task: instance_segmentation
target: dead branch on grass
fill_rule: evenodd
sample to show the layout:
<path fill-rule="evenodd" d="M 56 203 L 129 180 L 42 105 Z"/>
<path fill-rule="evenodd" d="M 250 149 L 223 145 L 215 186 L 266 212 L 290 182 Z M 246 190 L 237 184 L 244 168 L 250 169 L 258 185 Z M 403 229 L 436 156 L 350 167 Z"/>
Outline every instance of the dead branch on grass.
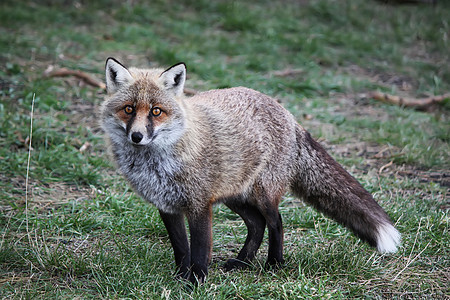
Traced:
<path fill-rule="evenodd" d="M 288 77 L 298 75 L 304 73 L 304 69 L 296 69 L 289 68 L 285 69 L 276 71 L 273 71 L 271 74 L 278 77 Z"/>
<path fill-rule="evenodd" d="M 413 108 L 419 110 L 427 110 L 432 106 L 441 102 L 446 99 L 450 99 L 450 92 L 442 95 L 433 96 L 425 98 L 407 98 L 374 91 L 368 94 L 368 98 L 372 98 L 376 100 L 395 105 Z"/>
<path fill-rule="evenodd" d="M 44 77 L 62 77 L 73 76 L 78 78 L 82 80 L 86 83 L 94 87 L 97 87 L 106 90 L 106 84 L 96 79 L 91 75 L 85 72 L 79 70 L 75 70 L 64 68 L 54 69 L 51 65 L 44 73 Z M 185 88 L 184 93 L 191 96 L 198 93 L 195 89 Z"/>
<path fill-rule="evenodd" d="M 44 73 L 45 78 L 46 77 L 62 77 L 73 76 L 78 78 L 82 80 L 86 83 L 94 87 L 97 87 L 102 89 L 106 89 L 106 85 L 102 82 L 96 79 L 89 74 L 85 72 L 79 70 L 75 70 L 64 68 L 56 69 L 48 68 Z"/>
<path fill-rule="evenodd" d="M 390 161 L 390 162 L 386 164 L 381 167 L 380 168 L 378 172 L 380 174 L 386 169 L 393 165 L 393 161 Z"/>
<path fill-rule="evenodd" d="M 190 88 L 184 88 L 184 93 L 189 96 L 192 96 L 198 93 L 198 91 Z"/>

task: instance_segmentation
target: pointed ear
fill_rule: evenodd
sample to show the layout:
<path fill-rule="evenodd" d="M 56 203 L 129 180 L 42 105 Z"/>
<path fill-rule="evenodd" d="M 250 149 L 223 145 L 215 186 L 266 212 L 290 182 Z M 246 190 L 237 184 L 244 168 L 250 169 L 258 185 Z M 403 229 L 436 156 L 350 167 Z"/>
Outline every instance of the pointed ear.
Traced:
<path fill-rule="evenodd" d="M 134 79 L 133 78 L 127 68 L 125 67 L 119 62 L 115 59 L 111 57 L 107 59 L 105 68 L 106 70 L 106 80 L 107 92 L 110 94 L 115 93 L 120 87 L 129 82 Z"/>
<path fill-rule="evenodd" d="M 184 87 L 186 76 L 186 67 L 184 63 L 179 63 L 166 70 L 160 75 L 160 79 L 167 91 L 171 91 L 176 95 L 174 96 L 179 96 L 183 94 Z"/>

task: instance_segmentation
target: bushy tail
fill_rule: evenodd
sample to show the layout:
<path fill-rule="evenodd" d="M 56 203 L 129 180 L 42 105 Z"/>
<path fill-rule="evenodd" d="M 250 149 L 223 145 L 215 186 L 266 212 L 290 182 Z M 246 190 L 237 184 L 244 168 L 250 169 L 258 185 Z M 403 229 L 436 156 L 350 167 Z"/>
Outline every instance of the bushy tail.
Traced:
<path fill-rule="evenodd" d="M 298 156 L 298 170 L 296 178 L 292 181 L 291 190 L 298 196 L 303 198 L 306 202 L 333 219 L 352 230 L 354 234 L 372 246 L 377 248 L 379 252 L 386 253 L 396 252 L 400 241 L 400 233 L 395 229 L 386 213 L 373 198 L 370 193 L 365 190 L 358 181 L 354 178 L 324 150 L 322 146 L 312 138 L 308 132 L 298 125 L 297 130 Z"/>

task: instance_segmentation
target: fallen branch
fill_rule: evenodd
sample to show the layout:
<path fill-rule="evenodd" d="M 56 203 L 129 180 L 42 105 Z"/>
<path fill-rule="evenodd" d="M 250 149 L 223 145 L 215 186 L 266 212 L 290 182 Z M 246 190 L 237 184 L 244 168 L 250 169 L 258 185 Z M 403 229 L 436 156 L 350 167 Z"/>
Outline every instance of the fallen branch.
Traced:
<path fill-rule="evenodd" d="M 303 69 L 295 69 L 289 68 L 283 70 L 273 71 L 272 74 L 273 76 L 282 77 L 286 77 L 293 76 L 301 74 L 305 72 Z"/>
<path fill-rule="evenodd" d="M 368 98 L 372 98 L 383 102 L 400 106 L 409 107 L 414 108 L 420 110 L 425 110 L 431 106 L 435 104 L 439 103 L 446 99 L 450 99 L 450 93 L 424 98 L 416 99 L 418 98 L 406 98 L 388 94 L 374 91 L 368 94 Z"/>
<path fill-rule="evenodd" d="M 184 91 L 185 95 L 190 96 L 192 96 L 198 93 L 198 91 L 190 88 L 186 88 L 185 86 Z"/>
<path fill-rule="evenodd" d="M 73 70 L 65 68 L 62 68 L 54 70 L 51 66 L 45 71 L 44 72 L 44 76 L 47 77 L 61 77 L 74 76 L 78 78 L 83 80 L 86 83 L 92 86 L 100 88 L 105 90 L 106 89 L 106 85 L 102 82 L 96 79 L 89 74 L 85 72 L 78 70 Z M 185 88 L 183 92 L 187 95 L 194 95 L 198 93 L 195 89 Z"/>
<path fill-rule="evenodd" d="M 73 70 L 65 68 L 62 68 L 54 70 L 50 68 L 50 70 L 48 69 L 44 72 L 44 76 L 47 77 L 61 77 L 74 76 L 82 80 L 86 83 L 92 86 L 97 87 L 102 89 L 106 89 L 106 85 L 102 82 L 94 78 L 90 75 L 89 74 L 79 70 Z"/>

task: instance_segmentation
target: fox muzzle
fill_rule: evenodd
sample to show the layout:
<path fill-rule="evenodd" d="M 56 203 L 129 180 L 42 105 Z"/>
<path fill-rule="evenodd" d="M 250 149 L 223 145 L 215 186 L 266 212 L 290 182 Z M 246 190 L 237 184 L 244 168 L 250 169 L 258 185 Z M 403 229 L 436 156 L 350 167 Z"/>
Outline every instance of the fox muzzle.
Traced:
<path fill-rule="evenodd" d="M 140 143 L 143 138 L 144 137 L 142 133 L 138 132 L 134 132 L 131 134 L 131 138 L 132 142 L 137 144 Z"/>
<path fill-rule="evenodd" d="M 152 120 L 148 118 L 140 118 L 132 117 L 128 123 L 126 129 L 127 135 L 130 142 L 135 145 L 146 145 L 150 143 L 153 139 L 154 132 L 152 124 Z"/>

